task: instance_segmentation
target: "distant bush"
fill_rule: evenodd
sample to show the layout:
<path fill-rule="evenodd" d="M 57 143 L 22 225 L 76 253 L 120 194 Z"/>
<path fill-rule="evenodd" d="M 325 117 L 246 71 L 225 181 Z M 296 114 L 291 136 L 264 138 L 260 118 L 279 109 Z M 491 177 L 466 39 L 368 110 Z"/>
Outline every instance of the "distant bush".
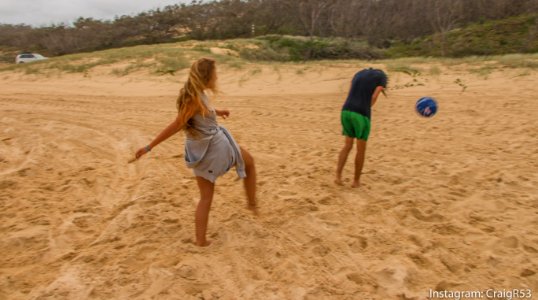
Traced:
<path fill-rule="evenodd" d="M 4 48 L 0 48 L 0 62 L 7 63 L 14 63 L 15 61 L 16 55 L 20 53 L 20 52 L 13 48 L 7 47 L 2 47 Z"/>
<path fill-rule="evenodd" d="M 446 33 L 447 46 L 447 51 L 446 56 L 453 57 L 492 55 L 498 55 L 516 53 L 531 53 L 538 52 L 538 26 L 537 15 L 522 15 L 501 20 L 480 22 L 463 28 L 450 31 Z M 438 35 L 432 35 L 422 38 L 418 38 L 409 43 L 397 42 L 386 52 L 388 56 L 393 57 L 426 56 L 442 56 L 442 53 Z"/>
<path fill-rule="evenodd" d="M 407 74 L 414 77 L 420 75 L 422 72 L 422 70 L 416 67 L 399 63 L 395 63 L 397 64 L 389 64 L 387 65 L 388 69 L 388 71 L 393 72 L 399 72 Z"/>
<path fill-rule="evenodd" d="M 164 57 L 157 57 L 158 66 L 157 67 L 156 73 L 161 74 L 169 74 L 174 75 L 178 71 L 190 67 L 190 62 L 185 58 L 181 56 L 166 56 Z"/>
<path fill-rule="evenodd" d="M 269 35 L 258 37 L 257 40 L 262 41 L 261 46 L 257 49 L 242 49 L 240 52 L 241 57 L 251 60 L 284 61 L 300 61 L 330 59 L 376 59 L 384 57 L 382 52 L 367 45 L 366 41 L 350 40 L 339 38 L 317 38 L 275 35 Z"/>

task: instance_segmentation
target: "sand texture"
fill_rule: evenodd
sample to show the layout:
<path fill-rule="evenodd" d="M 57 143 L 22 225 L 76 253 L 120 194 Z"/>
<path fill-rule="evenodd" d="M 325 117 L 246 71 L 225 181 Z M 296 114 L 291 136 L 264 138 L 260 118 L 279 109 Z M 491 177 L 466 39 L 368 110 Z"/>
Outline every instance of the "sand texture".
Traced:
<path fill-rule="evenodd" d="M 255 158 L 259 177 L 260 216 L 256 218 L 245 209 L 246 202 L 242 186 L 233 171 L 219 179 L 210 216 L 208 236 L 214 243 L 206 249 L 194 247 L 194 209 L 199 195 L 192 173 L 183 163 L 184 134 L 178 134 L 136 163 L 126 164 L 138 147 L 144 146 L 175 118 L 175 98 L 186 73 L 160 77 L 141 74 L 119 77 L 104 74 L 48 76 L 0 73 L 0 299 L 421 299 L 427 299 L 429 290 L 531 289 L 538 295 L 538 85 L 538 72 L 518 76 L 519 70 L 496 71 L 485 79 L 467 72 L 463 67 L 444 68 L 438 76 L 391 73 L 389 98 L 380 97 L 372 115 L 372 126 L 361 189 L 350 189 L 353 155 L 344 169 L 345 187 L 333 185 L 337 156 L 343 144 L 339 115 L 353 73 L 366 65 L 363 61 L 301 65 L 247 65 L 244 69 L 220 68 L 220 95 L 211 98 L 216 107 L 231 109 L 231 118 L 220 121 Z M 414 111 L 414 103 L 422 96 L 436 96 L 441 108 L 433 119 L 420 118 Z"/>

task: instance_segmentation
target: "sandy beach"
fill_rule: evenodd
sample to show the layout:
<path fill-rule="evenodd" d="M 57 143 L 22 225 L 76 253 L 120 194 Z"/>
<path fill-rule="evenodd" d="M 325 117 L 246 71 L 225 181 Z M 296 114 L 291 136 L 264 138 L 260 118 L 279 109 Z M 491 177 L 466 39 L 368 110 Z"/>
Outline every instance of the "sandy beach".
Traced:
<path fill-rule="evenodd" d="M 538 295 L 538 84 L 538 73 L 511 69 L 496 70 L 486 78 L 468 72 L 464 66 L 442 67 L 439 75 L 412 75 L 390 71 L 388 98 L 381 97 L 372 112 L 372 126 L 361 188 L 350 189 L 353 166 L 350 158 L 344 171 L 345 187 L 333 185 L 337 156 L 343 144 L 339 115 L 353 74 L 370 63 L 348 61 L 282 65 L 247 65 L 241 69 L 219 66 L 219 94 L 212 97 L 214 106 L 231 109 L 230 119 L 220 121 L 255 158 L 258 169 L 260 214 L 257 218 L 248 212 L 242 184 L 231 171 L 218 181 L 207 233 L 213 244 L 207 248 L 194 247 L 194 210 L 199 195 L 192 172 L 184 165 L 184 134 L 178 134 L 136 163 L 126 164 L 136 150 L 145 145 L 176 117 L 175 101 L 186 72 L 170 76 L 153 76 L 141 72 L 117 78 L 102 70 L 86 75 L 47 76 L 1 72 L 0 80 L 0 299 L 428 299 L 429 290 L 469 291 L 527 289 Z M 422 118 L 414 112 L 414 103 L 422 96 L 433 96 L 439 101 L 439 112 L 433 119 Z M 386 69 L 381 62 L 372 66 Z"/>

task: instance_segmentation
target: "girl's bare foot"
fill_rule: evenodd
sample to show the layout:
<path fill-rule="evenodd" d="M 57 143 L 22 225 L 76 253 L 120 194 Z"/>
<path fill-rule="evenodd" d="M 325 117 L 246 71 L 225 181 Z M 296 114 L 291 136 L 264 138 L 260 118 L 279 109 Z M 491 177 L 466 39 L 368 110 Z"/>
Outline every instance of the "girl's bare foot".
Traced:
<path fill-rule="evenodd" d="M 205 240 L 207 241 L 199 242 L 197 240 L 196 244 L 197 246 L 202 247 L 208 247 L 211 243 L 211 241 L 209 241 Z"/>
<path fill-rule="evenodd" d="M 360 182 L 358 181 L 354 181 L 352 185 L 352 188 L 358 188 L 360 186 Z"/>
<path fill-rule="evenodd" d="M 259 216 L 259 212 L 257 206 L 255 205 L 247 205 L 247 209 L 251 211 L 253 211 L 251 212 L 255 215 L 253 216 Z"/>
<path fill-rule="evenodd" d="M 340 178 L 336 178 L 334 182 L 336 185 L 343 186 L 342 180 Z"/>

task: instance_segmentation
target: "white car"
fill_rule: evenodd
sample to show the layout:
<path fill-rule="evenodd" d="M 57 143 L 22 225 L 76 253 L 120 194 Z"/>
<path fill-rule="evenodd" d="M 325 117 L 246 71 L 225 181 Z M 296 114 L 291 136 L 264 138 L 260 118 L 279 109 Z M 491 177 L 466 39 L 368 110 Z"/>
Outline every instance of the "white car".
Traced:
<path fill-rule="evenodd" d="M 16 64 L 25 63 L 36 61 L 48 59 L 45 57 L 39 54 L 35 53 L 22 53 L 16 56 Z"/>

